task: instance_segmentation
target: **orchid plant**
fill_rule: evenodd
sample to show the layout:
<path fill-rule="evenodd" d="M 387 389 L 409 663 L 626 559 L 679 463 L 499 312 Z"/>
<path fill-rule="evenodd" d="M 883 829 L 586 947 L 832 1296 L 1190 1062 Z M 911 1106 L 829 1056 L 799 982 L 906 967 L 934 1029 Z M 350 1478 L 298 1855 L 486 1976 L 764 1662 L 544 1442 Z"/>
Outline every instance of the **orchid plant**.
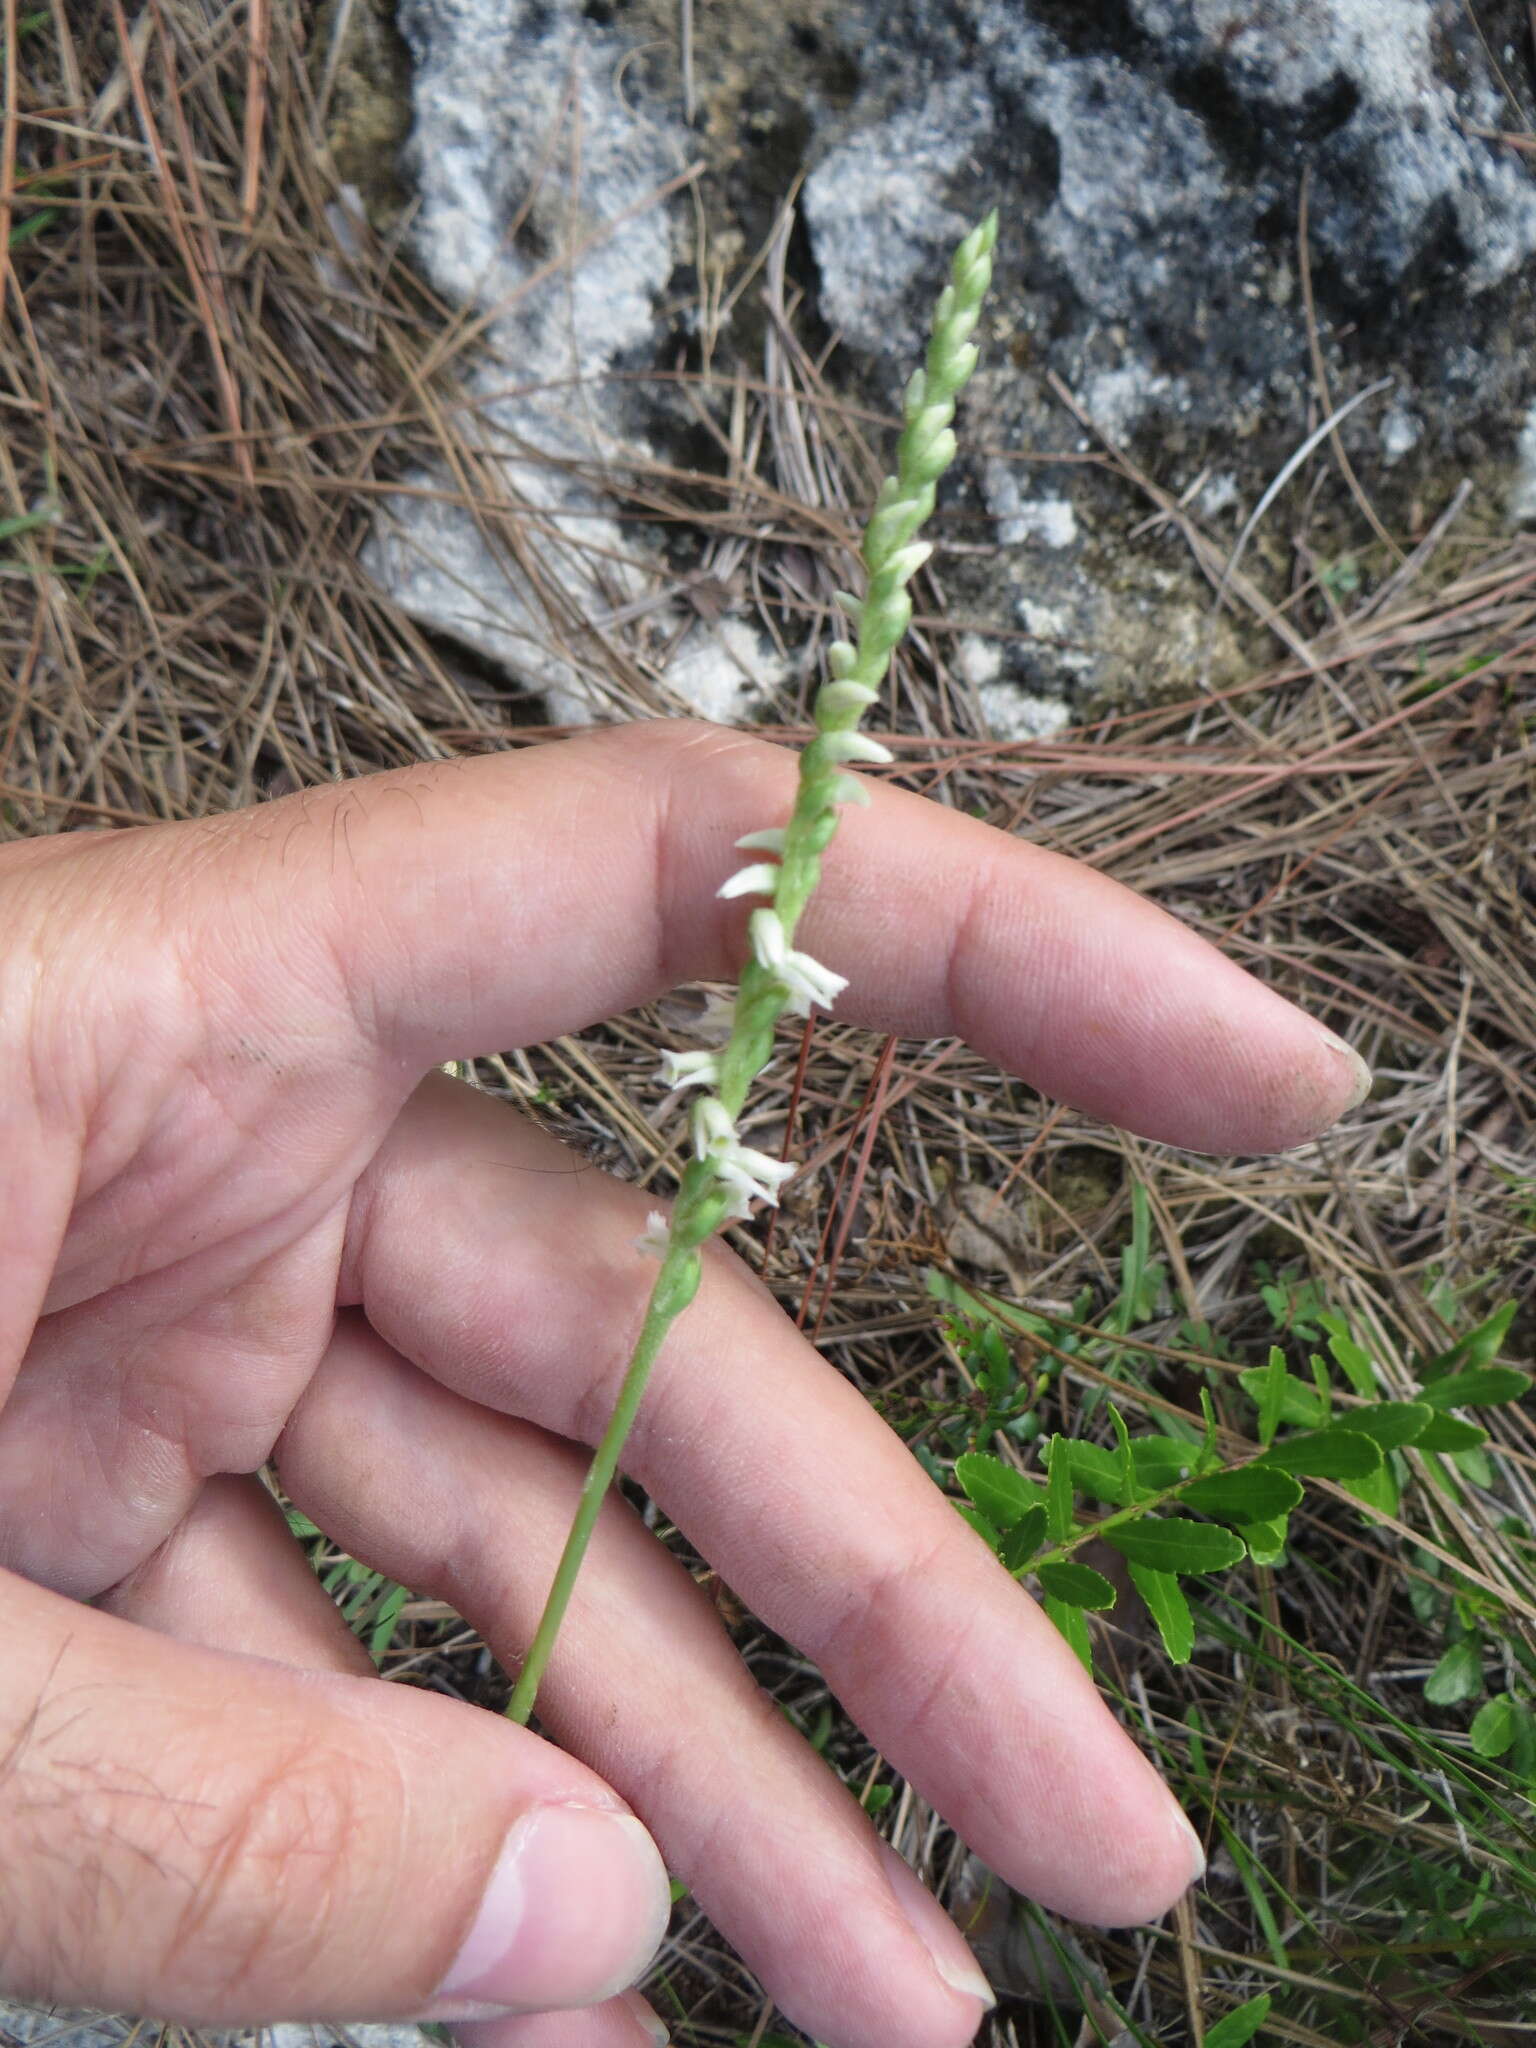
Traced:
<path fill-rule="evenodd" d="M 971 338 L 989 282 L 998 221 L 994 211 L 961 242 L 935 312 L 925 362 L 906 386 L 896 472 L 882 486 L 861 544 L 868 585 L 863 599 L 839 593 L 853 637 L 834 641 L 829 652 L 830 677 L 813 702 L 816 736 L 801 754 L 796 802 L 787 824 L 751 832 L 735 843 L 753 858 L 721 886 L 720 898 L 764 898 L 748 919 L 750 955 L 741 976 L 728 1039 L 719 1052 L 665 1053 L 660 1077 L 669 1088 L 699 1088 L 691 1113 L 692 1159 L 684 1170 L 670 1220 L 654 1211 L 637 1246 L 661 1261 L 642 1325 L 607 1431 L 596 1449 L 548 1600 L 507 1710 L 513 1720 L 526 1725 L 603 1501 L 669 1327 L 691 1302 L 701 1279 L 700 1246 L 727 1222 L 750 1217 L 754 1201 L 774 1205 L 795 1168 L 744 1143 L 738 1125 L 751 1087 L 770 1059 L 778 1019 L 831 1007 L 847 982 L 794 944 L 798 924 L 820 878 L 822 856 L 837 830 L 841 805 L 870 801 L 865 786 L 846 772 L 851 765 L 892 761 L 889 750 L 859 729 L 864 711 L 876 702 L 894 650 L 911 621 L 908 583 L 932 551 L 917 535 L 934 508 L 938 480 L 956 455 L 955 401 L 976 366 L 978 352 Z"/>

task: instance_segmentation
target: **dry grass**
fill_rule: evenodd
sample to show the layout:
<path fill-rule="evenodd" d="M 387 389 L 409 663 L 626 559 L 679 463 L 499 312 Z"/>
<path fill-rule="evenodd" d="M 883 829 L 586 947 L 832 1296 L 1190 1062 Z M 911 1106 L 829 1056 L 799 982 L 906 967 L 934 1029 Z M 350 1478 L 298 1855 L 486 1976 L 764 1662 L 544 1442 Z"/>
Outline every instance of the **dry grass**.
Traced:
<path fill-rule="evenodd" d="M 762 1131 L 794 1123 L 804 1171 L 777 1227 L 767 1271 L 835 1359 L 899 1420 L 965 1389 L 923 1294 L 926 1268 L 965 1257 L 1037 1304 L 1111 1293 L 1133 1179 L 1148 1188 L 1175 1299 L 1136 1367 L 1148 1398 L 1187 1398 L 1188 1320 L 1232 1358 L 1267 1339 L 1255 1262 L 1309 1276 L 1369 1345 L 1390 1387 L 1446 1338 L 1451 1300 L 1536 1299 L 1536 855 L 1536 546 L 1464 536 L 1458 499 L 1388 547 L 1361 514 L 1357 585 L 1314 558 L 1294 491 L 1268 517 L 1294 520 L 1288 583 L 1244 565 L 1120 450 L 1102 451 L 1170 545 L 1187 547 L 1277 664 L 1223 695 L 1201 692 L 1032 745 L 995 744 L 953 670 L 941 548 L 888 706 L 905 783 L 1091 862 L 1155 896 L 1358 1044 L 1379 1074 L 1374 1098 L 1337 1136 L 1294 1157 L 1216 1164 L 1092 1129 L 953 1045 L 883 1047 L 836 1023 L 818 1026 L 798 1079 L 791 1045 L 762 1098 Z M 452 751 L 543 742 L 520 695 L 401 617 L 358 568 L 359 546 L 398 479 L 428 464 L 543 604 L 549 634 L 609 700 L 640 714 L 666 709 L 665 650 L 645 637 L 645 603 L 605 627 L 573 617 L 534 550 L 457 375 L 483 337 L 338 200 L 324 145 L 324 52 L 306 51 L 291 5 L 216 12 L 190 0 L 25 13 L 3 0 L 8 62 L 0 168 L 0 244 L 10 241 L 0 332 L 0 819 L 8 836 L 201 815 L 293 787 Z M 1195 2040 L 1242 1986 L 1272 1985 L 1359 2020 L 1285 2020 L 1281 2039 L 1530 2041 L 1530 1924 L 1502 1954 L 1406 1942 L 1383 1975 L 1391 1918 L 1373 1889 L 1413 1802 L 1335 1701 L 1214 1638 L 1182 1675 L 1128 1639 L 1112 1646 L 1126 1694 L 1196 1805 L 1212 1785 L 1191 1755 L 1190 1708 L 1223 1752 L 1222 1814 L 1311 1930 L 1282 1967 L 1232 1856 L 1215 1867 L 1208 1904 L 1167 1932 L 1084 1950 L 1149 2038 Z M 810 675 L 888 429 L 845 405 L 799 340 L 781 233 L 763 254 L 765 360 L 737 364 L 725 322 L 679 387 L 719 454 L 712 473 L 655 466 L 604 479 L 632 518 L 671 530 L 677 566 L 648 599 L 749 613 Z M 1405 1603 L 1401 1545 L 1338 1514 L 1283 1587 L 1285 1636 L 1413 1717 L 1426 1638 Z M 657 1124 L 651 1073 L 686 1004 L 480 1068 L 481 1082 L 529 1098 L 626 1176 L 666 1185 L 678 1130 Z M 1420 1528 L 1493 1589 L 1509 1642 L 1533 1643 L 1532 1415 L 1513 1409 L 1498 1421 L 1500 1485 L 1447 1506 L 1414 1498 Z M 705 1928 L 683 1920 L 669 1963 L 690 2041 L 761 2040 L 768 2022 Z M 810 1726 L 824 1703 L 816 1675 L 742 1619 L 742 1649 Z M 443 1681 L 481 1690 L 472 1645 L 436 1649 L 431 1612 L 405 1613 L 398 1669 L 435 1653 Z M 908 1793 L 890 1810 L 901 1844 L 944 1876 L 951 1848 Z M 1073 2040 L 1075 2031 L 1026 2003 L 1004 2007 L 998 2042 Z M 1499 1870 L 1428 1821 L 1438 1869 Z M 1295 1797 L 1308 1772 L 1327 1773 L 1331 1834 Z M 828 1752 L 861 1785 L 874 1761 L 837 1726 Z M 981 1238 L 951 1193 L 967 1186 L 998 1198 Z M 790 691 L 775 713 L 792 736 L 804 704 Z M 1244 1588 L 1279 1627 L 1274 1585 Z M 1532 1355 L 1529 1307 L 1512 1349 Z"/>

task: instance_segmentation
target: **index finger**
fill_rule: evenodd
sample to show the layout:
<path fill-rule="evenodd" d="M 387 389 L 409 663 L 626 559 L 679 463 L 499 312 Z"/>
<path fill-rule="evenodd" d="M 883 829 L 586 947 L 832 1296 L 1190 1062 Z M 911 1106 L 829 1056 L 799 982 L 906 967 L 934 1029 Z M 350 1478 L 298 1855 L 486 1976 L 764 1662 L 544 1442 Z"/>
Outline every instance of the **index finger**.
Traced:
<path fill-rule="evenodd" d="M 243 997 L 288 1009 L 294 983 L 272 989 L 270 922 L 223 916 L 229 885 L 270 892 L 290 959 L 296 941 L 335 974 L 366 1035 L 419 1071 L 441 1060 L 545 1040 L 647 1001 L 682 980 L 733 977 L 744 954 L 745 907 L 717 900 L 717 888 L 740 863 L 735 840 L 786 818 L 795 793 L 795 755 L 745 735 L 690 723 L 659 722 L 606 730 L 550 748 L 398 771 L 288 800 L 219 824 L 239 877 L 225 875 L 215 945 L 248 950 L 232 964 Z M 800 942 L 850 983 L 838 1012 L 869 1026 L 923 1036 L 953 1033 L 1043 1091 L 1145 1136 L 1221 1153 L 1280 1150 L 1317 1135 L 1363 1096 L 1369 1077 L 1351 1049 L 1156 907 L 1096 872 L 902 791 L 873 785 L 870 809 L 846 812 Z"/>

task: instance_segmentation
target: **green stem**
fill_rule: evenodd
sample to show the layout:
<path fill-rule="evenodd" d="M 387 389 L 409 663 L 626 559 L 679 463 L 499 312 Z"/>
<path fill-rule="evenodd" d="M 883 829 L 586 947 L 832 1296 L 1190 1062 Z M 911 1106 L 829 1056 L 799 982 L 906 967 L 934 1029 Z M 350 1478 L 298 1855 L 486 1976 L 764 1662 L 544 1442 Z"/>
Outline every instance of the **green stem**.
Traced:
<path fill-rule="evenodd" d="M 670 1257 L 655 1281 L 642 1327 L 607 1429 L 597 1447 L 583 1485 L 577 1509 L 542 1616 L 506 1712 L 515 1723 L 526 1726 L 532 1713 L 537 1691 L 563 1621 L 592 1534 L 617 1469 L 619 1457 L 637 1413 L 652 1367 L 668 1331 L 686 1302 L 677 1298 L 676 1278 Z"/>
<path fill-rule="evenodd" d="M 925 365 L 907 385 L 896 475 L 885 480 L 862 546 L 869 581 L 864 600 L 850 600 L 856 640 L 834 644 L 830 656 L 835 681 L 821 690 L 812 713 L 818 736 L 801 755 L 797 799 L 784 833 L 772 901 L 786 948 L 820 876 L 821 857 L 837 828 L 843 761 L 862 757 L 847 750 L 863 705 L 871 701 L 912 613 L 905 585 L 927 552 L 910 544 L 933 507 L 937 481 L 956 453 L 951 423 L 957 396 L 975 367 L 976 351 L 969 341 L 989 279 L 997 225 L 995 211 L 960 245 L 936 311 Z M 589 1543 L 654 1362 L 671 1324 L 691 1299 L 699 1280 L 698 1248 L 735 1210 L 730 1188 L 711 1162 L 706 1144 L 682 1176 L 662 1267 L 610 1422 L 594 1455 L 550 1594 L 507 1710 L 511 1719 L 526 1726 Z M 743 970 L 731 1035 L 719 1058 L 716 1106 L 733 1128 L 752 1083 L 771 1057 L 775 1024 L 791 1000 L 791 989 L 753 957 Z"/>

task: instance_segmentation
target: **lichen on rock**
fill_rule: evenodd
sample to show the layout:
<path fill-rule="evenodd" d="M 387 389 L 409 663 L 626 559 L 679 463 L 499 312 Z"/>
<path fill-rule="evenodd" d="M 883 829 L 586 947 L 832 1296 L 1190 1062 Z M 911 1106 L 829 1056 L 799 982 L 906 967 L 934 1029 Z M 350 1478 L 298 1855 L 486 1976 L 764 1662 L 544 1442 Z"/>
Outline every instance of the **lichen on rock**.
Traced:
<path fill-rule="evenodd" d="M 969 461 L 950 507 L 951 530 L 997 544 L 938 557 L 960 629 L 933 644 L 953 662 L 961 631 L 996 657 L 981 680 L 974 647 L 954 670 L 961 698 L 993 730 L 1226 679 L 1251 660 L 1263 636 L 1222 610 L 1184 541 L 1102 457 L 1127 453 L 1226 545 L 1320 415 L 1314 343 L 1334 402 L 1382 384 L 1338 429 L 1353 466 L 1390 524 L 1446 495 L 1465 470 L 1498 516 L 1531 517 L 1516 454 L 1536 390 L 1528 343 L 1536 302 L 1536 176 L 1498 130 L 1536 119 L 1528 49 L 1483 44 L 1458 0 L 761 0 L 694 8 L 687 53 L 671 0 L 401 0 L 400 24 L 412 52 L 417 252 L 440 288 L 489 316 L 483 416 L 532 512 L 534 569 L 555 579 L 567 619 L 555 640 L 521 573 L 473 519 L 395 505 L 373 559 L 403 601 L 574 713 L 628 664 L 637 675 L 679 640 L 679 617 L 654 598 L 667 573 L 657 537 L 617 521 L 597 478 L 636 452 L 688 450 L 678 402 L 611 374 L 677 361 L 698 336 L 684 307 L 705 260 L 754 261 L 778 198 L 801 175 L 800 221 L 785 258 L 834 391 L 891 410 L 949 247 L 965 222 L 995 201 L 1006 221 L 989 342 L 967 405 Z M 765 643 L 742 663 L 703 620 L 679 644 L 673 681 L 745 667 L 763 686 L 723 690 L 727 713 L 742 716 L 786 673 Z M 712 336 L 714 369 L 757 371 L 763 311 L 747 290 L 731 330 Z M 1302 473 L 1320 513 L 1347 500 L 1324 447 Z M 696 153 L 706 166 L 697 194 L 649 198 Z M 1247 561 L 1261 572 L 1268 537 L 1259 533 Z"/>

